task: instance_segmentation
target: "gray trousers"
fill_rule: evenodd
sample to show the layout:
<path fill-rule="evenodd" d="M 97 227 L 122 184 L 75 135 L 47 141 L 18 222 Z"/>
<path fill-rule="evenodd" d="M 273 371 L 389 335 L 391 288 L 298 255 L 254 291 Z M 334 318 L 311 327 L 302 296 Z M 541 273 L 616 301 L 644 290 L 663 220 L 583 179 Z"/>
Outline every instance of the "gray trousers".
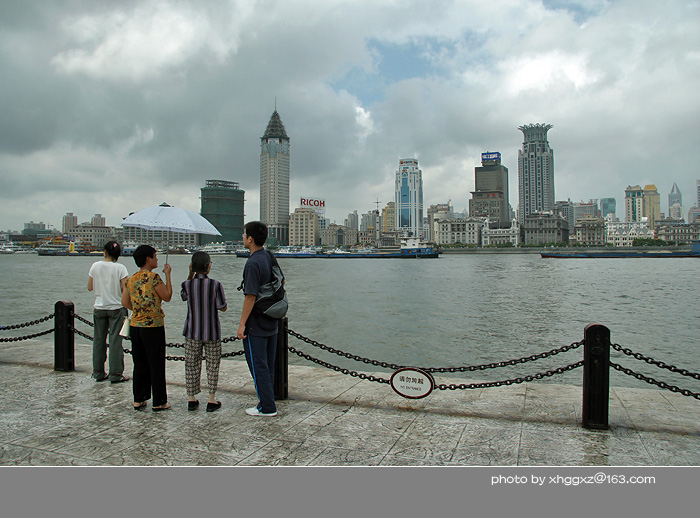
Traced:
<path fill-rule="evenodd" d="M 122 376 L 124 369 L 124 352 L 122 346 L 122 338 L 119 334 L 124 319 L 127 315 L 126 307 L 115 310 L 94 310 L 93 368 L 92 378 L 101 379 L 106 377 L 105 370 L 105 362 L 107 358 L 107 336 L 109 336 L 109 369 L 108 374 L 110 381 L 116 381 Z"/>

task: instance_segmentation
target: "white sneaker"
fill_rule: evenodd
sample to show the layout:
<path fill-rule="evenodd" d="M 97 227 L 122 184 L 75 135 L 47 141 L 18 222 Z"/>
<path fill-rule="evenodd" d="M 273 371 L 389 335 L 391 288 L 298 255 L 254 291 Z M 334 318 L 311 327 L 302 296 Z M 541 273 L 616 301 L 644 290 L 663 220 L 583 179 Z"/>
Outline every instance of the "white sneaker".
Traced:
<path fill-rule="evenodd" d="M 256 407 L 246 408 L 246 412 L 248 415 L 255 416 L 276 416 L 277 412 L 276 411 L 272 413 L 263 413 Z"/>

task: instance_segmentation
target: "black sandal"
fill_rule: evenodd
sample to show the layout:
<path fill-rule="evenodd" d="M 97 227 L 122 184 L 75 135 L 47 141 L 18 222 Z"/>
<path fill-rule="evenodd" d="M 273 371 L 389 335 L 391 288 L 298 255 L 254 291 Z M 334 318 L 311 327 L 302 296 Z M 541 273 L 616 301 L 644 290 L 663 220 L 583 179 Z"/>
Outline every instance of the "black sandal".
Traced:
<path fill-rule="evenodd" d="M 188 410 L 192 411 L 197 409 L 199 405 L 199 401 L 197 400 L 193 401 L 188 401 Z"/>

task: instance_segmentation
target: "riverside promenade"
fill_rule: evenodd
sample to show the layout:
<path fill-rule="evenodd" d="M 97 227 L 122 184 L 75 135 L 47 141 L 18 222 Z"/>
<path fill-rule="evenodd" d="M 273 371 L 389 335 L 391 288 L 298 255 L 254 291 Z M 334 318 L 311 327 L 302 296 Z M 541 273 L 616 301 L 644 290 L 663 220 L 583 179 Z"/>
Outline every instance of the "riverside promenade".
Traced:
<path fill-rule="evenodd" d="M 98 383 L 91 379 L 91 346 L 81 342 L 75 345 L 75 372 L 53 371 L 53 338 L 41 338 L 11 343 L 0 343 L 0 374 L 4 387 L 0 394 L 0 465 L 40 466 L 534 466 L 700 466 L 700 402 L 692 398 L 651 388 L 610 388 L 610 430 L 587 430 L 581 426 L 582 387 L 570 385 L 531 383 L 465 391 L 435 391 L 425 399 L 408 400 L 395 393 L 389 385 L 369 382 L 313 366 L 289 366 L 289 398 L 278 403 L 279 416 L 268 418 L 247 416 L 244 409 L 257 402 L 245 360 L 222 360 L 218 398 L 224 404 L 218 412 L 206 413 L 206 375 L 198 411 L 188 411 L 184 380 L 184 362 L 167 361 L 168 396 L 173 409 L 157 413 L 132 410 L 132 381 L 120 384 Z M 125 374 L 132 376 L 131 356 L 127 354 Z"/>

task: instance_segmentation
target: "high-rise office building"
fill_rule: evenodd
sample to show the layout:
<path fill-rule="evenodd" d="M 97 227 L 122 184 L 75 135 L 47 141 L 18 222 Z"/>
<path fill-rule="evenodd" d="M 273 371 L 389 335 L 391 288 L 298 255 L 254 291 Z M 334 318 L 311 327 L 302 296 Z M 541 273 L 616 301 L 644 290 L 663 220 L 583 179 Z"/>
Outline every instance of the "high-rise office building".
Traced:
<path fill-rule="evenodd" d="M 601 217 L 605 217 L 608 214 L 616 214 L 616 202 L 615 198 L 602 198 L 600 207 L 601 213 Z"/>
<path fill-rule="evenodd" d="M 680 220 L 684 219 L 684 210 L 682 204 L 682 195 L 676 183 L 674 182 L 672 189 L 668 197 L 668 212 L 667 216 L 671 218 L 676 220 Z"/>
<path fill-rule="evenodd" d="M 68 233 L 69 230 L 78 225 L 78 217 L 72 213 L 67 213 L 63 216 L 62 223 L 62 233 L 64 234 Z"/>
<path fill-rule="evenodd" d="M 672 189 L 668 197 L 668 204 L 669 208 L 675 204 L 682 205 L 682 195 L 676 183 L 674 182 Z"/>
<path fill-rule="evenodd" d="M 587 217 L 600 217 L 600 213 L 597 200 L 591 200 L 587 203 L 583 202 L 576 202 L 573 204 L 574 210 L 574 222 Z"/>
<path fill-rule="evenodd" d="M 575 204 L 570 199 L 566 201 L 559 201 L 555 202 L 555 211 L 553 212 L 560 214 L 567 222 L 569 229 L 575 229 L 576 218 L 575 209 Z"/>
<path fill-rule="evenodd" d="M 628 186 L 625 191 L 625 222 L 637 222 L 641 221 L 645 214 L 644 207 L 644 190 L 638 185 L 633 186 Z"/>
<path fill-rule="evenodd" d="M 656 227 L 656 223 L 660 218 L 660 195 L 655 185 L 651 184 L 644 187 L 643 195 L 644 197 L 644 214 L 648 219 L 649 228 L 652 230 Z"/>
<path fill-rule="evenodd" d="M 419 237 L 424 237 L 423 216 L 423 189 L 422 172 L 419 168 L 417 158 L 400 159 L 395 179 L 395 207 L 396 211 L 395 222 L 395 229 L 410 236 Z"/>
<path fill-rule="evenodd" d="M 354 212 L 348 214 L 348 216 L 345 220 L 344 222 L 344 226 L 351 228 L 355 230 L 359 230 L 359 216 L 357 210 L 352 211 Z"/>
<path fill-rule="evenodd" d="M 382 224 L 382 232 L 390 232 L 394 230 L 395 226 L 395 216 L 396 212 L 395 207 L 395 202 L 388 202 L 386 206 L 382 210 L 382 214 L 381 218 Z"/>
<path fill-rule="evenodd" d="M 475 191 L 471 193 L 473 198 L 469 202 L 469 210 L 470 216 L 489 217 L 491 228 L 507 228 L 511 226 L 508 187 L 508 169 L 501 164 L 501 154 L 497 152 L 482 153 L 482 167 L 475 167 Z"/>
<path fill-rule="evenodd" d="M 91 218 L 91 222 L 90 225 L 94 227 L 105 227 L 106 225 L 106 221 L 105 217 L 102 216 L 102 214 L 96 214 Z"/>
<path fill-rule="evenodd" d="M 276 241 L 281 244 L 289 244 L 290 188 L 290 140 L 286 133 L 284 126 L 276 109 L 272 115 L 265 132 L 261 139 L 260 170 L 260 220 L 267 225 L 271 242 Z"/>
<path fill-rule="evenodd" d="M 244 199 L 245 191 L 241 190 L 238 182 L 219 180 L 207 180 L 204 188 L 201 189 L 201 215 L 214 225 L 222 236 L 201 235 L 201 244 L 222 241 L 241 241 L 244 227 Z"/>
<path fill-rule="evenodd" d="M 311 208 L 297 208 L 290 216 L 290 231 L 289 244 L 295 246 L 315 246 L 320 244 L 320 220 L 318 212 Z"/>
<path fill-rule="evenodd" d="M 518 220 L 522 225 L 529 214 L 553 211 L 555 207 L 555 195 L 553 150 L 549 145 L 547 138 L 547 133 L 553 126 L 549 124 L 531 124 L 518 127 L 525 137 L 521 148 L 518 152 L 519 201 L 518 214 Z"/>

